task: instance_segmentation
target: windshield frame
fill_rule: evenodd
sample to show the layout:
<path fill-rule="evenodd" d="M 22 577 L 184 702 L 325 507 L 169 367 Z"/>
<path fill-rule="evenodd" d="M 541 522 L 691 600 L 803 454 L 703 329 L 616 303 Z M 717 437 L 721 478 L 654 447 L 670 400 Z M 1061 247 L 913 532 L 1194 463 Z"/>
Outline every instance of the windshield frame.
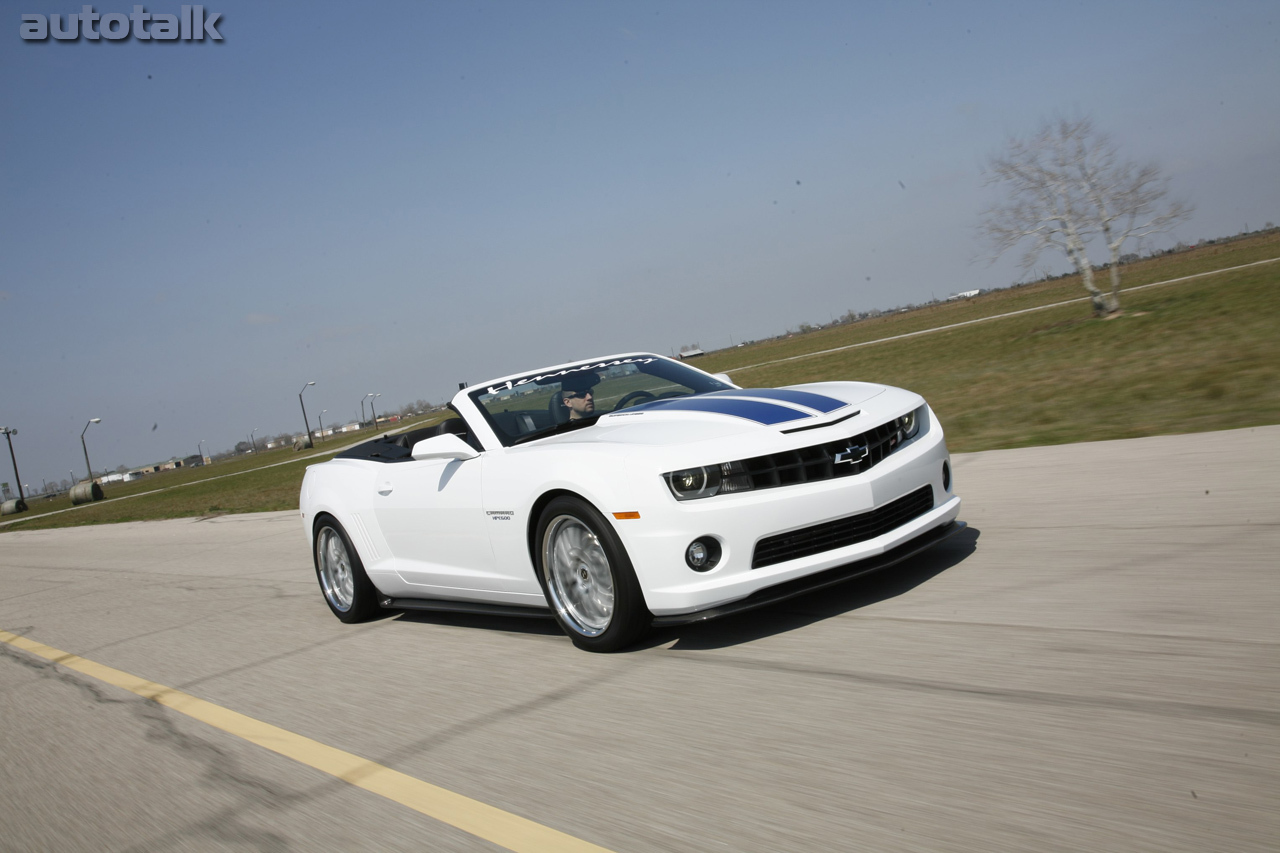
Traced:
<path fill-rule="evenodd" d="M 593 359 L 552 367 L 484 383 L 466 391 L 470 403 L 483 418 L 502 447 L 516 446 L 595 424 L 600 417 L 615 410 L 599 411 L 587 417 L 556 423 L 525 433 L 513 435 L 499 424 L 497 416 L 508 412 L 491 411 L 485 400 L 524 386 L 551 388 L 554 395 L 559 393 L 562 379 L 575 374 L 597 373 L 630 364 L 638 365 L 637 372 L 679 384 L 691 392 L 680 396 L 693 396 L 731 389 L 735 387 L 699 369 L 665 357 L 649 353 L 637 353 Z M 537 409 L 529 409 L 524 412 L 532 415 Z M 657 369 L 644 369 L 656 365 Z"/>

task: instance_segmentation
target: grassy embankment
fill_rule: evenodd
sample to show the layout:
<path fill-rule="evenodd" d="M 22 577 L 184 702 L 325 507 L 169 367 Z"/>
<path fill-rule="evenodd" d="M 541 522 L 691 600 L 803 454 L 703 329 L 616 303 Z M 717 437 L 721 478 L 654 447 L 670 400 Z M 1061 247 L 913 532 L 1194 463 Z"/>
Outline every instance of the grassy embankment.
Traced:
<path fill-rule="evenodd" d="M 297 508 L 300 485 L 307 465 L 323 462 L 342 449 L 375 437 L 370 429 L 359 434 L 334 436 L 317 444 L 315 449 L 296 453 L 291 446 L 220 461 L 207 466 L 160 472 L 129 483 L 115 483 L 105 486 L 106 499 L 65 511 L 72 506 L 65 494 L 48 501 L 38 497 L 30 501 L 30 510 L 22 515 L 4 517 L 5 522 L 15 521 L 0 532 L 93 524 L 292 509 Z M 437 422 L 439 414 L 396 425 L 393 430 L 398 431 Z"/>
<path fill-rule="evenodd" d="M 1122 294 L 1123 315 L 1105 320 L 1092 318 L 1087 300 L 916 337 L 815 355 L 811 354 L 1083 297 L 1084 291 L 1076 277 L 1034 284 L 779 340 L 712 353 L 695 363 L 709 372 L 727 371 L 743 386 L 773 386 L 833 379 L 858 379 L 902 386 L 923 393 L 940 417 L 954 452 L 1203 431 L 1280 423 L 1280 262 Z M 335 446 L 323 456 L 264 468 L 297 455 L 288 449 L 240 459 L 110 487 L 107 501 L 41 519 L 42 506 L 35 502 L 32 516 L 7 530 L 295 508 L 304 468 L 341 448 Z M 1122 287 L 1128 288 L 1280 257 L 1280 234 L 1271 233 L 1124 266 Z M 122 496 L 186 482 L 192 484 L 121 501 Z M 241 470 L 238 476 L 208 479 Z"/>
<path fill-rule="evenodd" d="M 1193 432 L 1280 423 L 1280 262 L 1122 294 L 1123 315 L 1105 320 L 1092 318 L 1087 301 L 916 337 L 771 364 L 795 356 L 1082 297 L 1085 293 L 1077 277 L 1031 285 L 763 344 L 715 353 L 697 363 L 711 372 L 728 371 L 739 385 L 774 386 L 830 379 L 861 379 L 906 387 L 925 395 L 944 425 L 953 452 Z M 1280 235 L 1269 234 L 1124 266 L 1122 289 L 1280 257 Z"/>

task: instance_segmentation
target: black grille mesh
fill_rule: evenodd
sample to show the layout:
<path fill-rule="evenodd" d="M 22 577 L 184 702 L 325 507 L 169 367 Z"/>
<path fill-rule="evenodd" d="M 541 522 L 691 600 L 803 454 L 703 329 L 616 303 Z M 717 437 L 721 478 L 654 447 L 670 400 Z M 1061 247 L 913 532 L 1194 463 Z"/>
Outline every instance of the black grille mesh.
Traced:
<path fill-rule="evenodd" d="M 863 473 L 881 461 L 899 445 L 900 437 L 895 420 L 851 437 L 813 446 L 741 460 L 754 490 L 824 480 Z M 836 462 L 838 456 L 849 461 Z"/>
<path fill-rule="evenodd" d="M 932 486 L 927 485 L 878 509 L 762 539 L 757 543 L 753 557 L 752 568 L 759 568 L 827 551 L 876 538 L 926 513 L 933 508 Z"/>

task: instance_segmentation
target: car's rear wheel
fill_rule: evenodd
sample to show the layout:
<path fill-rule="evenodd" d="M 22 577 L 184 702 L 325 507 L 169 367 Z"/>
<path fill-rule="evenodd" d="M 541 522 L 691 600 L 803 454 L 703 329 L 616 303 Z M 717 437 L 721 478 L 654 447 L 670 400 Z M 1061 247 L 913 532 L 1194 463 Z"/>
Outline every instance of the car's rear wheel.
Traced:
<path fill-rule="evenodd" d="M 539 580 L 557 621 L 579 648 L 601 652 L 613 651 L 635 642 L 648 628 L 652 617 L 645 607 L 637 579 L 624 547 L 609 524 L 591 505 L 575 497 L 565 496 L 553 499 L 541 513 L 537 534 Z"/>
<path fill-rule="evenodd" d="M 315 528 L 313 555 L 318 579 L 325 600 L 332 612 L 343 622 L 352 623 L 366 620 L 378 612 L 377 591 L 368 577 L 358 555 L 341 525 L 333 517 L 323 516 Z"/>

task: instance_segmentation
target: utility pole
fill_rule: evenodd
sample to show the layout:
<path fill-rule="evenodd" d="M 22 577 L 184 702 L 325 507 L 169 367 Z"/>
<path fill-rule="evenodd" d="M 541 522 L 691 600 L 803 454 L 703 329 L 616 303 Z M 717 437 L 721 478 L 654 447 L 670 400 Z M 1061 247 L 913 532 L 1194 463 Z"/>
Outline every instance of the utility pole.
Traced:
<path fill-rule="evenodd" d="M 19 492 L 19 498 L 16 507 L 19 512 L 25 511 L 27 507 L 22 482 L 17 468 L 16 461 L 12 444 L 12 436 L 17 434 L 17 428 L 4 427 L 0 429 L 6 437 L 8 441 L 9 448 L 13 465 L 15 481 Z"/>
<path fill-rule="evenodd" d="M 303 386 L 298 396 L 304 417 L 304 424 L 307 437 L 307 442 L 310 447 L 314 445 L 308 419 L 306 415 L 302 394 L 307 388 L 316 384 L 314 381 L 310 381 Z"/>
<path fill-rule="evenodd" d="M 93 476 L 88 454 L 87 451 L 87 445 L 85 441 L 85 433 L 91 424 L 100 423 L 101 418 L 92 418 L 86 425 L 81 435 L 82 447 L 84 453 L 89 482 L 92 482 Z"/>

